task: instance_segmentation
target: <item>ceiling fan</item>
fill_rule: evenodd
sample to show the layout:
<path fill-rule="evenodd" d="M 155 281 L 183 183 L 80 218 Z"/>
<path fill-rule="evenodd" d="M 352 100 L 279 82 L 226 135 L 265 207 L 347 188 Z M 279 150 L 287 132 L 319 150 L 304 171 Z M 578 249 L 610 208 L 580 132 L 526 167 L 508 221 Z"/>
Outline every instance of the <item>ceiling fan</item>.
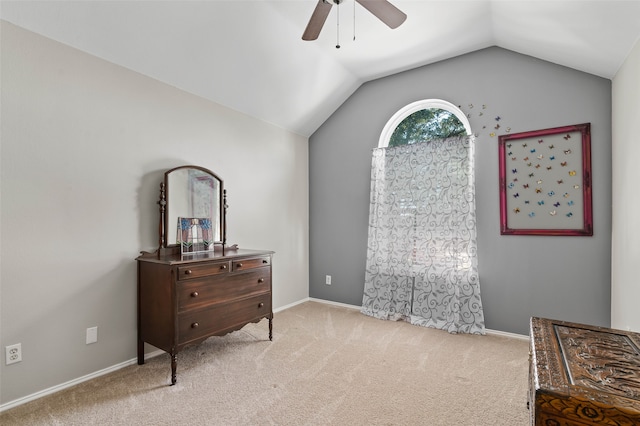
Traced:
<path fill-rule="evenodd" d="M 402 24 L 408 16 L 386 0 L 353 0 L 356 1 L 371 13 L 392 29 L 396 28 Z M 303 40 L 316 40 L 320 33 L 331 9 L 333 4 L 339 5 L 345 0 L 318 0 L 317 4 L 302 37 Z"/>

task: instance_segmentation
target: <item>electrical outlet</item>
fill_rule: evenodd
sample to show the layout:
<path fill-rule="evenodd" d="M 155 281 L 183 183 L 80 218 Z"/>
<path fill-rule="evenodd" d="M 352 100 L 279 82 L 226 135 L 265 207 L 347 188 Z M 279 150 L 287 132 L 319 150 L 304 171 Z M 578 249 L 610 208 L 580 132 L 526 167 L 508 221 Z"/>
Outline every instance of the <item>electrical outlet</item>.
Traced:
<path fill-rule="evenodd" d="M 15 364 L 13 363 L 21 362 L 22 358 L 21 343 L 10 345 L 5 347 L 6 353 L 6 365 Z"/>
<path fill-rule="evenodd" d="M 98 339 L 98 327 L 96 326 L 94 327 L 87 328 L 86 333 L 86 344 L 96 343 Z"/>
<path fill-rule="evenodd" d="M 325 284 L 327 285 L 331 285 L 331 275 L 326 275 L 326 277 Z"/>

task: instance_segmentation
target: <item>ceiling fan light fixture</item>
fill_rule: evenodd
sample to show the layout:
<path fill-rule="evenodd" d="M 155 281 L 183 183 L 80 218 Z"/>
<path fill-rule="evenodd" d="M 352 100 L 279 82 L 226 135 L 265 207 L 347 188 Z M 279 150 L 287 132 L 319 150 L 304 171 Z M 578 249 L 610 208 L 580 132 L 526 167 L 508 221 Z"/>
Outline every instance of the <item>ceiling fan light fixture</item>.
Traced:
<path fill-rule="evenodd" d="M 392 4 L 387 0 L 354 0 L 392 29 L 399 27 L 406 20 L 407 15 Z M 316 40 L 318 37 L 324 25 L 333 4 L 339 5 L 345 0 L 318 0 L 318 1 L 305 30 L 303 34 L 302 39 L 306 41 Z M 338 44 L 335 48 L 340 48 Z"/>

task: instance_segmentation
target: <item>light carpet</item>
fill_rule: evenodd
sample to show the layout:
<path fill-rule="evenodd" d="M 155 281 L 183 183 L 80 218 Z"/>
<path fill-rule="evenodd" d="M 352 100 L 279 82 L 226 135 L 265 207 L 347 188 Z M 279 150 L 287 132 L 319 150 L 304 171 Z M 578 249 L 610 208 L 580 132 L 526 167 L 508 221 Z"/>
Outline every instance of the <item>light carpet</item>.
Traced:
<path fill-rule="evenodd" d="M 142 366 L 134 365 L 9 410 L 0 415 L 1 425 L 399 425 L 526 425 L 529 419 L 526 406 L 528 359 L 528 342 L 501 336 L 452 335 L 442 331 L 368 317 L 353 309 L 313 302 L 306 302 L 276 314 L 274 320 L 274 340 L 269 342 L 266 319 L 225 336 L 212 338 L 179 352 L 177 384 L 170 387 L 170 357 L 165 354 L 149 360 Z"/>

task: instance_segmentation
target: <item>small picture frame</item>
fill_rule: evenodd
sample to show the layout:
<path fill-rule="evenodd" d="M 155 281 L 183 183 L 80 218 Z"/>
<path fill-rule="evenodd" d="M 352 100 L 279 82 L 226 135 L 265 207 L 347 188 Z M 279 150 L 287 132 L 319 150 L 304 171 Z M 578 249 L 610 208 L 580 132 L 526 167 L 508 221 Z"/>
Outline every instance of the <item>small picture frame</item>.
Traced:
<path fill-rule="evenodd" d="M 205 252 L 214 250 L 212 223 L 210 218 L 190 218 L 178 217 L 177 234 L 177 241 L 181 249 L 181 254 L 189 254 Z"/>
<path fill-rule="evenodd" d="M 590 123 L 559 127 L 499 136 L 500 229 L 502 235 L 593 236 L 591 173 Z"/>

